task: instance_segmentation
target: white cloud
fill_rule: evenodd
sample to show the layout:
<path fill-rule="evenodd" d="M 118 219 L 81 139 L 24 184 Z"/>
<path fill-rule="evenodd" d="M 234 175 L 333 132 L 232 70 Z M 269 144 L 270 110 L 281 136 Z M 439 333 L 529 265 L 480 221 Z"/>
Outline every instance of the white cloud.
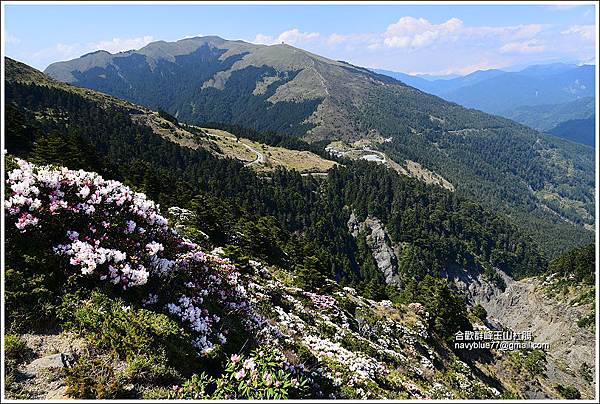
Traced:
<path fill-rule="evenodd" d="M 450 16 L 438 22 L 415 16 L 402 16 L 378 31 L 366 32 L 342 32 L 314 33 L 301 31 L 297 28 L 273 35 L 257 34 L 253 42 L 267 44 L 285 42 L 337 60 L 347 60 L 357 65 L 401 71 L 411 71 L 465 74 L 476 70 L 499 68 L 543 60 L 587 60 L 595 53 L 593 40 L 596 28 L 592 25 L 576 25 L 540 24 L 534 21 L 527 24 L 499 25 L 470 25 L 458 18 Z"/>
<path fill-rule="evenodd" d="M 301 32 L 299 29 L 295 28 L 294 29 L 288 30 L 281 33 L 276 37 L 271 36 L 258 33 L 252 43 L 269 45 L 283 43 L 294 45 L 304 44 L 310 42 L 319 38 L 321 33 L 315 32 Z"/>
<path fill-rule="evenodd" d="M 252 42 L 256 44 L 259 44 L 270 45 L 276 42 L 275 41 L 274 37 L 262 34 L 257 34 Z"/>
<path fill-rule="evenodd" d="M 112 53 L 116 53 L 122 51 L 141 48 L 154 40 L 152 36 L 147 35 L 133 38 L 122 38 L 116 37 L 109 40 L 104 40 L 96 42 L 78 43 L 57 43 L 53 45 L 34 52 L 27 52 L 23 51 L 14 55 L 25 62 L 41 69 L 53 62 L 73 59 L 87 53 L 99 50 L 105 50 Z"/>
<path fill-rule="evenodd" d="M 325 38 L 325 44 L 330 50 L 337 49 L 335 50 L 343 49 L 347 51 L 352 51 L 360 49 L 376 50 L 381 48 L 381 39 L 379 35 L 370 33 L 362 34 L 342 34 L 334 33 Z"/>
<path fill-rule="evenodd" d="M 486 60 L 475 63 L 464 65 L 452 65 L 445 69 L 438 70 L 434 71 L 429 70 L 425 71 L 409 71 L 406 73 L 413 75 L 427 74 L 432 75 L 438 76 L 455 75 L 453 74 L 461 75 L 465 75 L 473 72 L 479 70 L 483 70 L 496 69 L 506 67 L 501 63 L 492 63 Z"/>
<path fill-rule="evenodd" d="M 180 39 L 188 39 L 193 38 L 206 36 L 205 34 L 199 33 L 201 34 L 191 35 L 187 35 Z M 176 38 L 175 40 L 177 40 Z"/>
<path fill-rule="evenodd" d="M 301 32 L 297 29 L 292 29 L 284 32 L 279 35 L 278 40 L 284 42 L 291 44 L 296 44 L 313 40 L 319 38 L 320 34 L 317 32 Z"/>
<path fill-rule="evenodd" d="M 77 50 L 78 44 L 67 44 L 60 43 L 56 44 L 55 48 L 58 53 L 62 55 L 66 55 L 71 54 Z"/>
<path fill-rule="evenodd" d="M 48 59 L 52 61 L 65 60 L 76 58 L 82 54 L 81 49 L 81 45 L 78 43 L 70 44 L 58 43 L 52 46 L 33 53 L 29 56 L 34 62 L 38 63 L 47 61 Z"/>
<path fill-rule="evenodd" d="M 120 38 L 116 37 L 111 40 L 106 40 L 91 44 L 90 45 L 92 49 L 90 50 L 105 50 L 111 53 L 115 53 L 128 50 L 137 49 L 141 48 L 150 43 L 154 41 L 153 36 L 146 36 L 131 38 Z"/>
<path fill-rule="evenodd" d="M 530 38 L 534 37 L 538 34 L 543 30 L 543 26 L 540 24 L 530 24 L 528 25 L 523 25 L 504 27 L 505 30 L 504 34 L 511 36 L 515 38 Z"/>
<path fill-rule="evenodd" d="M 18 44 L 21 42 L 20 38 L 14 36 L 8 33 L 4 36 L 5 44 L 17 45 Z"/>
<path fill-rule="evenodd" d="M 490 38 L 500 40 L 508 41 L 533 38 L 543 30 L 543 26 L 539 24 L 534 24 L 510 26 L 477 26 L 469 27 L 464 25 L 463 21 L 455 17 L 439 24 L 434 24 L 423 18 L 416 18 L 406 15 L 387 27 L 386 31 L 382 35 L 384 45 L 394 48 L 409 48 L 414 49 L 453 42 L 458 40 Z"/>
<path fill-rule="evenodd" d="M 586 40 L 593 41 L 595 38 L 595 32 L 596 30 L 594 25 L 574 25 L 561 32 L 561 34 L 566 35 L 571 35 L 575 34 L 580 36 Z"/>
<path fill-rule="evenodd" d="M 383 43 L 389 47 L 398 47 L 402 48 L 406 47 L 419 48 L 427 46 L 435 42 L 439 38 L 451 36 L 459 32 L 463 27 L 463 22 L 457 18 L 452 18 L 445 22 L 440 24 L 434 24 L 423 18 L 416 18 L 408 16 L 399 19 L 396 23 L 389 25 L 383 35 Z"/>
<path fill-rule="evenodd" d="M 504 44 L 500 49 L 500 53 L 538 53 L 546 51 L 546 47 L 535 40 L 527 40 L 529 41 L 517 42 L 512 42 Z"/>
<path fill-rule="evenodd" d="M 332 33 L 326 40 L 329 45 L 335 45 L 340 44 L 348 40 L 349 36 L 335 33 Z"/>
<path fill-rule="evenodd" d="M 72 59 L 87 53 L 99 50 L 105 50 L 111 53 L 116 53 L 122 51 L 134 49 L 138 49 L 153 41 L 153 36 L 144 36 L 135 38 L 114 38 L 111 40 L 107 40 L 91 43 L 82 44 L 78 43 L 64 44 L 66 43 L 58 43 L 48 48 L 46 48 L 32 54 L 31 58 L 35 61 L 43 62 L 49 59 L 52 61 Z"/>

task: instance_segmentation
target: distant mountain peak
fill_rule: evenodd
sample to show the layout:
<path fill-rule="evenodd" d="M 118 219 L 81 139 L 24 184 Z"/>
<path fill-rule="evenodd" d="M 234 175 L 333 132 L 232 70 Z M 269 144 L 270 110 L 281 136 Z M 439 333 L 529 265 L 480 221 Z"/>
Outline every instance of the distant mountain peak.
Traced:
<path fill-rule="evenodd" d="M 181 122 L 199 125 L 210 122 L 220 122 L 301 137 L 308 141 L 343 141 L 365 147 L 365 141 L 382 138 L 386 142 L 375 146 L 385 150 L 392 161 L 402 167 L 409 159 L 425 169 L 438 174 L 455 186 L 457 194 L 481 198 L 481 189 L 492 190 L 482 203 L 494 210 L 500 206 L 505 213 L 519 217 L 535 203 L 536 215 L 548 225 L 548 240 L 565 237 L 560 227 L 575 224 L 583 236 L 594 221 L 593 212 L 585 203 L 580 211 L 569 211 L 561 207 L 593 198 L 593 150 L 536 131 L 506 119 L 463 107 L 405 85 L 395 80 L 346 63 L 338 62 L 294 47 L 282 45 L 266 46 L 226 40 L 221 44 L 197 47 L 202 39 L 152 45 L 149 50 L 169 53 L 174 58 L 156 60 L 138 51 L 110 56 L 106 64 L 86 65 L 90 59 L 107 56 L 103 53 L 54 65 L 53 70 L 72 74 L 77 89 L 90 88 L 154 109 L 163 109 Z M 546 195 L 561 197 L 565 204 L 549 204 Z M 562 195 L 565 177 L 577 184 Z M 519 223 L 525 229 L 534 226 L 533 220 Z M 555 167 L 571 167 L 575 173 L 567 173 Z M 524 78 L 521 86 L 529 85 L 532 79 Z"/>
<path fill-rule="evenodd" d="M 89 52 L 81 56 L 81 58 L 98 54 L 108 54 L 110 55 L 111 53 L 105 50 L 97 50 L 95 51 Z"/>
<path fill-rule="evenodd" d="M 265 101 L 271 105 L 286 103 L 302 110 L 301 104 L 310 103 L 315 105 L 303 118 L 305 127 L 312 128 L 314 138 L 330 137 L 333 129 L 339 136 L 352 137 L 362 136 L 352 122 L 351 114 L 343 110 L 353 99 L 364 96 L 373 85 L 392 84 L 399 86 L 403 84 L 345 62 L 339 62 L 284 43 L 269 45 L 259 45 L 239 40 L 229 41 L 214 35 L 181 39 L 173 42 L 155 41 L 138 50 L 115 54 L 104 52 L 89 54 L 75 60 L 54 63 L 45 70 L 46 74 L 59 80 L 78 85 L 95 88 L 101 91 L 114 94 L 137 103 L 168 108 L 154 101 L 137 97 L 134 83 L 140 84 L 140 72 L 133 71 L 139 69 L 148 74 L 160 71 L 160 76 L 149 81 L 161 85 L 168 92 L 173 86 L 167 82 L 174 73 L 186 87 L 200 92 L 223 91 L 230 82 L 240 75 L 253 75 L 251 93 L 256 96 L 265 95 Z M 188 105 L 180 107 L 183 117 L 187 114 Z M 120 81 L 118 93 L 110 87 Z"/>

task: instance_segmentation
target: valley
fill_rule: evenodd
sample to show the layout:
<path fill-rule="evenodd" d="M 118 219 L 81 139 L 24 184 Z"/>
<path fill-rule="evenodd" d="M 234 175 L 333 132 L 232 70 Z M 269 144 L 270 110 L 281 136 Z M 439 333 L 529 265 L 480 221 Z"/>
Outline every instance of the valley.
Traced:
<path fill-rule="evenodd" d="M 490 209 L 499 209 L 504 214 L 517 218 L 516 223 L 538 241 L 551 257 L 592 239 L 592 233 L 584 227 L 593 225 L 593 150 L 534 130 L 506 119 L 465 108 L 412 88 L 392 78 L 343 62 L 331 60 L 286 44 L 267 46 L 209 36 L 184 39 L 176 42 L 155 42 L 139 50 L 113 55 L 107 52 L 93 53 L 74 60 L 52 64 L 45 71 L 50 76 L 78 86 L 101 91 L 141 105 L 159 107 L 183 123 L 200 126 L 208 122 L 225 122 L 266 132 L 273 131 L 318 144 L 340 141 L 350 144 L 376 138 L 390 139 L 376 149 L 408 171 L 406 161 L 410 161 L 413 172 L 423 169 L 441 176 L 443 180 L 427 173 L 424 177 L 454 188 L 457 194 L 480 202 Z M 549 203 L 539 196 L 541 191 L 559 195 L 566 203 Z M 175 82 L 168 79 L 175 74 L 181 79 Z M 156 83 L 150 89 L 144 82 Z"/>
<path fill-rule="evenodd" d="M 540 132 L 505 118 L 466 108 L 364 68 L 327 58 L 284 43 L 265 45 L 210 36 L 156 42 L 125 52 L 94 51 L 76 59 L 51 64 L 44 72 L 5 57 L 5 247 L 6 395 L 11 399 L 439 399 L 594 399 L 596 382 L 595 366 L 595 165 L 593 148 Z M 547 348 L 458 347 L 465 335 L 501 335 L 509 331 L 529 333 Z"/>

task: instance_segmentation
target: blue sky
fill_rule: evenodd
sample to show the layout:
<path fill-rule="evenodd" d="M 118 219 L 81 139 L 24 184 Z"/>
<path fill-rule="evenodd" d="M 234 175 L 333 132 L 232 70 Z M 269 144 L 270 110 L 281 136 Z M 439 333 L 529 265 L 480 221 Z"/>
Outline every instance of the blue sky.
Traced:
<path fill-rule="evenodd" d="M 176 40 L 191 36 L 217 35 L 227 39 L 237 39 L 266 44 L 284 42 L 334 59 L 345 60 L 358 65 L 413 73 L 448 74 L 465 74 L 475 70 L 562 61 L 593 63 L 595 54 L 595 9 L 593 5 L 565 6 L 531 5 L 231 5 L 34 5 L 21 4 L 4 5 L 4 28 L 5 54 L 41 69 L 55 61 L 71 59 L 91 51 L 103 49 L 113 52 L 139 48 L 154 40 Z"/>

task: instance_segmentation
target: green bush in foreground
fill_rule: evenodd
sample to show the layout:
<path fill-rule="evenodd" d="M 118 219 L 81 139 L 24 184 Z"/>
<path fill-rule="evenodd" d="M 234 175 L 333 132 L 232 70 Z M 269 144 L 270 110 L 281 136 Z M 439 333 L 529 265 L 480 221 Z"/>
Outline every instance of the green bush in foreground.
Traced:
<path fill-rule="evenodd" d="M 296 370 L 289 365 L 281 352 L 275 349 L 259 348 L 252 352 L 248 358 L 243 355 L 232 355 L 226 366 L 224 373 L 218 378 L 214 378 L 204 373 L 193 376 L 182 385 L 168 395 L 170 399 L 277 399 L 300 398 L 306 393 L 307 380 L 296 374 Z"/>
<path fill-rule="evenodd" d="M 22 361 L 26 355 L 28 349 L 25 341 L 18 335 L 6 334 L 8 335 L 4 335 L 4 380 L 6 389 L 11 390 L 13 384 L 16 376 L 18 363 Z"/>
<path fill-rule="evenodd" d="M 98 357 L 93 358 L 86 356 L 82 356 L 73 367 L 65 369 L 65 383 L 67 387 L 67 393 L 69 397 L 77 399 L 113 399 L 118 397 L 119 393 L 122 389 L 122 383 L 112 366 L 105 360 Z"/>
<path fill-rule="evenodd" d="M 530 372 L 534 376 L 544 376 L 546 371 L 546 363 L 547 361 L 545 352 L 537 349 L 531 351 L 527 353 L 523 361 L 523 365 L 526 370 Z"/>
<path fill-rule="evenodd" d="M 8 359 L 18 361 L 22 359 L 25 356 L 27 348 L 26 342 L 20 337 L 22 336 L 9 334 L 4 336 L 4 350 L 5 358 Z"/>
<path fill-rule="evenodd" d="M 75 295 L 66 295 L 61 306 L 60 315 L 65 322 L 65 326 L 79 332 L 91 341 L 96 347 L 107 350 L 117 357 L 133 364 L 140 361 L 140 356 L 154 358 L 151 362 L 157 363 L 166 362 L 183 371 L 189 369 L 197 363 L 197 356 L 191 343 L 191 337 L 181 326 L 164 314 L 128 306 L 120 299 L 111 298 L 99 292 L 93 291 L 88 299 L 81 300 Z"/>

